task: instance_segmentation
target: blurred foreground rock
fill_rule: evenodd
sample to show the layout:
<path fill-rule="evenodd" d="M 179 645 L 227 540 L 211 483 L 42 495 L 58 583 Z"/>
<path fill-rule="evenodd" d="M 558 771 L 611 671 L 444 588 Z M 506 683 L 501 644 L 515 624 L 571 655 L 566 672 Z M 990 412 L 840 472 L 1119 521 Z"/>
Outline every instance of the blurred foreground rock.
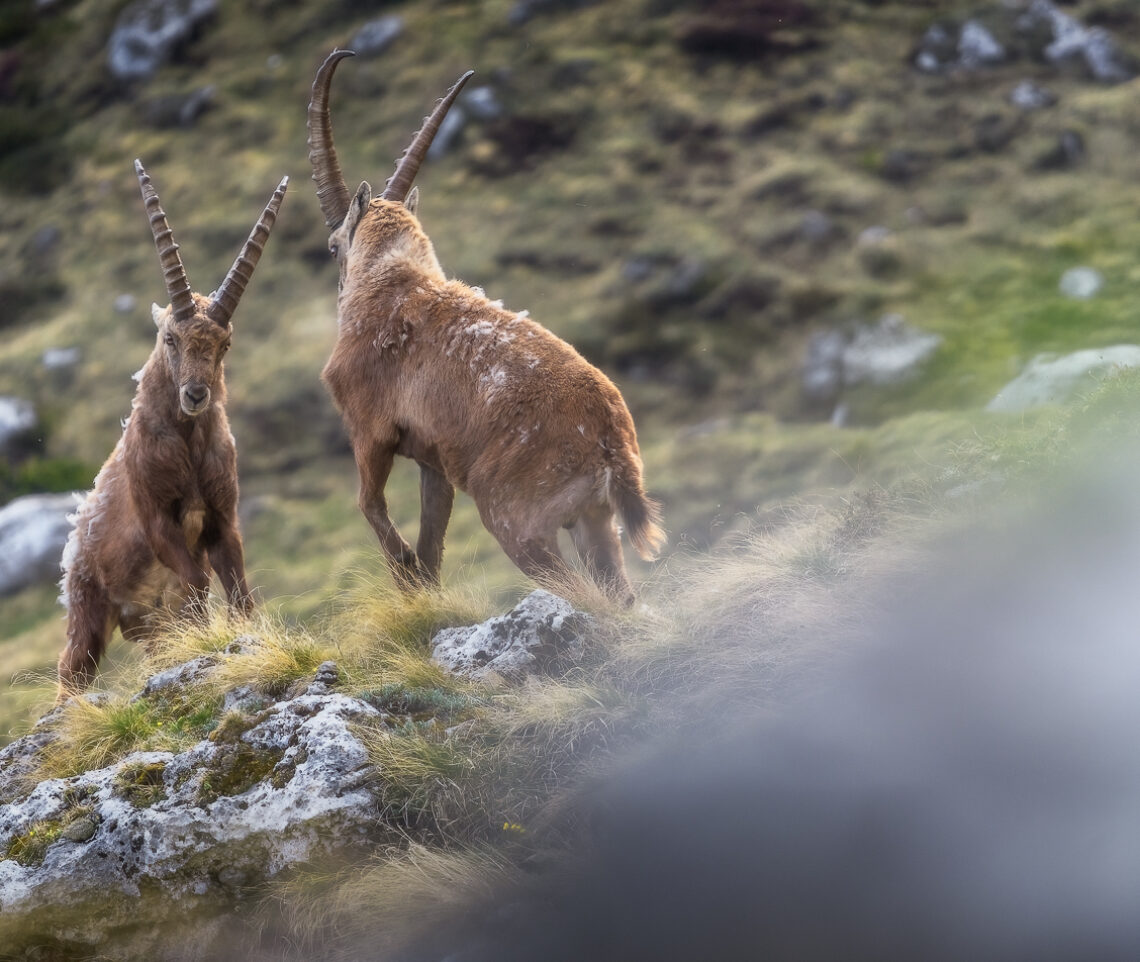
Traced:
<path fill-rule="evenodd" d="M 18 498 L 0 508 L 0 597 L 13 593 L 38 582 L 57 581 L 60 574 L 60 560 L 71 526 L 68 516 L 75 509 L 76 501 L 74 494 L 32 494 Z"/>

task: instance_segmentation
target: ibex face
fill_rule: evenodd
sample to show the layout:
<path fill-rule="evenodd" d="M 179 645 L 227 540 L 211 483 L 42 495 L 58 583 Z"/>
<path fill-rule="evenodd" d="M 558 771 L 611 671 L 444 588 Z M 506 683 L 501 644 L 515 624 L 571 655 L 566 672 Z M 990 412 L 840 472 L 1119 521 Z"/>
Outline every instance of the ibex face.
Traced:
<path fill-rule="evenodd" d="M 152 305 L 152 315 L 158 329 L 158 340 L 172 376 L 172 385 L 177 389 L 179 405 L 183 414 L 191 418 L 196 417 L 208 409 L 213 399 L 224 401 L 223 359 L 230 346 L 233 326 L 227 322 L 224 327 L 207 315 L 206 308 L 209 302 L 199 295 L 194 295 L 196 311 L 190 318 L 176 323 L 171 306 L 163 309 L 156 304 Z"/>
<path fill-rule="evenodd" d="M 282 180 L 220 287 L 208 298 L 192 292 L 167 220 L 149 176 L 137 159 L 135 167 L 171 302 L 165 309 L 152 304 L 152 316 L 158 329 L 158 341 L 154 356 L 165 360 L 182 414 L 189 418 L 196 418 L 208 409 L 214 401 L 224 402 L 223 359 L 230 346 L 232 331 L 231 317 L 260 257 L 287 187 L 288 177 Z"/>

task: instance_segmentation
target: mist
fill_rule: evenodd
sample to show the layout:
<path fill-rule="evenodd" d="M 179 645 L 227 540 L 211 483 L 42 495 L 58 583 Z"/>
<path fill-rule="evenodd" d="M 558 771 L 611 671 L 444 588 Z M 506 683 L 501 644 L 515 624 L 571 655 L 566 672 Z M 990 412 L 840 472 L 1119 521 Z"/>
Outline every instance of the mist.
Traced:
<path fill-rule="evenodd" d="M 423 939 L 407 959 L 480 962 L 484 960 L 903 959 L 1134 959 L 1140 957 L 1140 593 L 1140 487 L 1133 473 L 1109 481 L 1083 482 L 1052 498 L 1049 508 L 979 526 L 944 543 L 929 571 L 884 588 L 881 620 L 859 644 L 776 718 L 650 750 L 580 796 L 578 815 L 589 827 L 589 846 L 557 870 L 545 870 Z M 708 700 L 709 719 L 716 717 L 715 691 Z"/>

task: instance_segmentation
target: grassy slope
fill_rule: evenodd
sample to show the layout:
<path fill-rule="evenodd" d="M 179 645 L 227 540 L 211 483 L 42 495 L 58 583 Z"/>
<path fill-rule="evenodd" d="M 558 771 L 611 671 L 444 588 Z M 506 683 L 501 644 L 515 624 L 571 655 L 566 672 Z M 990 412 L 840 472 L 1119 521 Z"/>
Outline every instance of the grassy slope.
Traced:
<path fill-rule="evenodd" d="M 832 3 L 809 32 L 819 46 L 746 64 L 690 57 L 676 44 L 696 6 L 656 2 L 604 4 L 544 13 L 521 27 L 507 27 L 509 1 L 403 4 L 406 33 L 383 57 L 346 63 L 338 74 L 332 109 L 346 178 L 381 181 L 428 105 L 461 70 L 473 64 L 514 114 L 553 118 L 574 131 L 569 143 L 513 171 L 491 128 L 473 124 L 453 154 L 423 172 L 423 219 L 448 270 L 563 333 L 617 378 L 639 421 L 650 489 L 664 501 L 673 545 L 700 550 L 794 497 L 830 496 L 954 461 L 953 441 L 971 436 L 979 421 L 972 413 L 1032 353 L 1132 339 L 1131 260 L 1140 232 L 1120 194 L 1135 181 L 1139 127 L 1130 84 L 1108 89 L 1024 63 L 974 76 L 918 77 L 905 57 L 934 15 L 969 10 L 969 4 Z M 101 50 L 120 3 L 82 0 L 64 4 L 12 48 L 23 58 L 16 86 L 34 83 L 60 131 L 53 145 L 71 169 L 47 194 L 4 187 L 0 259 L 5 274 L 36 269 L 25 248 L 37 227 L 55 223 L 65 234 L 46 271 L 65 285 L 65 296 L 36 305 L 0 331 L 0 392 L 32 397 L 46 414 L 48 456 L 79 458 L 95 468 L 115 441 L 137 369 L 153 344 L 146 305 L 162 293 L 130 163 L 142 156 L 159 188 L 196 286 L 208 290 L 218 281 L 282 172 L 294 178 L 281 220 L 240 312 L 229 371 L 232 416 L 241 451 L 249 567 L 265 598 L 288 618 L 310 619 L 327 610 L 343 589 L 380 570 L 374 539 L 354 508 L 354 470 L 317 375 L 333 339 L 333 274 L 305 160 L 304 108 L 315 64 L 378 11 L 365 4 L 229 4 L 180 59 L 138 90 L 113 91 L 105 78 Z M 947 340 L 928 378 L 896 390 L 852 394 L 858 428 L 842 431 L 804 422 L 797 376 L 808 333 L 830 322 L 873 318 L 889 309 Z M 0 662 L 6 672 L 47 670 L 62 640 L 62 622 L 47 590 L 36 589 L 2 603 Z M 448 580 L 486 584 L 493 598 L 518 593 L 517 579 L 462 498 L 449 535 Z M 1040 76 L 1061 98 L 1056 109 L 1030 114 L 1006 150 L 988 154 L 973 143 L 978 121 L 1008 114 L 1007 91 L 1025 76 Z M 155 129 L 139 121 L 148 101 L 213 83 L 216 103 L 191 130 Z M 1029 173 L 1033 159 L 1067 127 L 1081 131 L 1089 150 L 1074 172 Z M 655 308 L 651 289 L 688 257 L 706 267 L 692 303 Z M 1098 267 L 1107 277 L 1105 293 L 1089 305 L 1065 301 L 1055 290 L 1059 273 L 1078 262 Z M 897 146 L 933 157 L 926 172 L 900 185 L 881 176 L 884 155 Z M 45 347 L 74 345 L 85 355 L 72 383 L 59 385 L 38 364 Z M 806 210 L 823 210 L 837 224 L 839 238 L 818 248 L 796 239 L 795 229 Z M 390 489 L 397 520 L 414 535 L 415 473 L 403 464 Z M 871 263 L 855 240 L 871 224 L 891 228 L 886 259 Z M 36 695 L 17 686 L 0 691 L 0 734 Z M 639 287 L 623 277 L 622 264 L 639 257 L 666 266 Z M 775 292 L 765 307 L 730 295 L 757 287 Z M 114 313 L 111 302 L 126 291 L 139 300 L 129 317 Z M 1135 48 L 1140 26 L 1125 16 L 1117 38 Z"/>

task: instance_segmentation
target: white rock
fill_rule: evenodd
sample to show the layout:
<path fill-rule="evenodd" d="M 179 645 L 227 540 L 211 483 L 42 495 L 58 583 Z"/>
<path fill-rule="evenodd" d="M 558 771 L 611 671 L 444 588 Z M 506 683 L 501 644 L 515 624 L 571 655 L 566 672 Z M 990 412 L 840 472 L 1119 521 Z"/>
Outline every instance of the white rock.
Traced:
<path fill-rule="evenodd" d="M 1103 377 L 1115 370 L 1140 366 L 1140 345 L 1118 345 L 1106 348 L 1081 350 L 1068 355 L 1041 354 L 1032 359 L 1018 377 L 1005 386 L 985 408 L 990 412 L 1014 412 L 1049 404 L 1061 404 L 1081 391 L 1094 389 Z"/>
<path fill-rule="evenodd" d="M 593 619 L 579 611 L 563 599 L 543 590 L 535 590 L 509 612 L 475 626 L 445 629 L 437 633 L 432 641 L 433 660 L 451 672 L 480 681 L 494 674 L 512 681 L 542 671 L 556 662 L 579 660 L 584 650 L 584 637 L 590 631 Z"/>
<path fill-rule="evenodd" d="M 76 496 L 66 493 L 29 495 L 15 499 L 0 509 L 0 596 L 13 593 L 38 582 L 53 582 L 58 580 L 60 559 L 71 528 L 69 516 L 76 506 Z"/>
<path fill-rule="evenodd" d="M 1060 292 L 1073 299 L 1088 299 L 1095 296 L 1103 286 L 1103 277 L 1100 272 L 1093 268 L 1087 267 L 1075 267 L 1065 271 L 1060 279 L 1059 286 Z"/>
<path fill-rule="evenodd" d="M 920 331 L 908 325 L 899 314 L 887 314 L 876 325 L 861 327 L 843 352 L 842 358 L 844 383 L 848 386 L 866 382 L 879 385 L 896 383 L 914 376 L 919 366 L 931 357 L 941 344 L 941 336 Z"/>

